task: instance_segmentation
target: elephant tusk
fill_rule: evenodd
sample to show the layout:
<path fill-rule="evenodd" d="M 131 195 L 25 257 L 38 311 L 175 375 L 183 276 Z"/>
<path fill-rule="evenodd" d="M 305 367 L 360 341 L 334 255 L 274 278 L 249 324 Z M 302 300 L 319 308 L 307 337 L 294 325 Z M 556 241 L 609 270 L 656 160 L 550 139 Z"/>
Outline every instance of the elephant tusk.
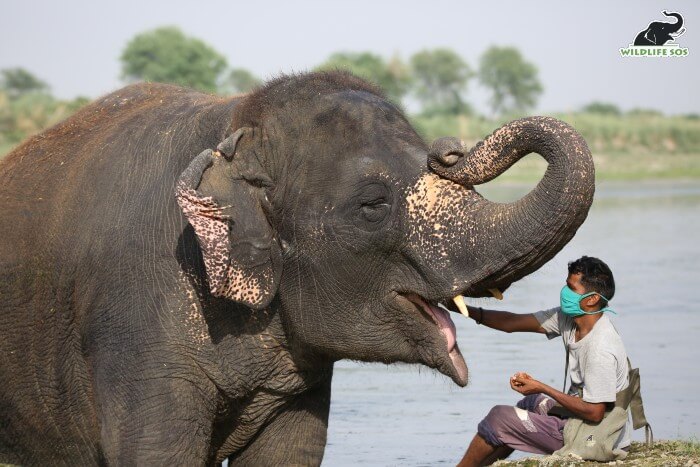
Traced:
<path fill-rule="evenodd" d="M 503 295 L 501 291 L 499 289 L 495 288 L 490 288 L 492 289 L 488 289 L 488 290 L 492 295 L 495 298 L 499 300 L 501 300 L 503 299 Z"/>
<path fill-rule="evenodd" d="M 454 302 L 461 314 L 468 318 L 469 317 L 469 313 L 463 297 L 462 295 L 458 295 L 453 298 Z"/>

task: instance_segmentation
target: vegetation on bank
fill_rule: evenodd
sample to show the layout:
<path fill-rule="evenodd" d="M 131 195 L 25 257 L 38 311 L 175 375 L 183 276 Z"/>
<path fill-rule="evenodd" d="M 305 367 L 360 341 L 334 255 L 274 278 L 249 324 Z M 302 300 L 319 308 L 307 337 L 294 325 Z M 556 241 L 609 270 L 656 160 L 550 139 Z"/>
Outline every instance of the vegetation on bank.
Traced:
<path fill-rule="evenodd" d="M 598 180 L 627 180 L 683 178 L 700 178 L 700 119 L 692 116 L 665 116 L 653 113 L 639 113 L 616 115 L 585 112 L 574 112 L 550 115 L 569 123 L 581 133 L 589 144 L 595 161 Z M 25 138 L 59 122 L 70 115 L 88 100 L 83 98 L 66 101 L 57 99 L 46 93 L 29 93 L 12 100 L 0 90 L 0 159 Z M 471 115 L 437 115 L 414 115 L 411 120 L 427 142 L 441 136 L 459 136 L 470 147 L 500 126 L 516 117 L 503 117 L 492 119 Z M 524 158 L 499 178 L 505 182 L 530 182 L 541 177 L 546 167 L 546 161 L 534 154 Z"/>
<path fill-rule="evenodd" d="M 700 178 L 700 119 L 696 116 L 665 116 L 657 112 L 639 110 L 622 114 L 583 112 L 555 113 L 550 116 L 566 121 L 580 132 L 587 141 L 593 155 L 599 180 L 622 180 L 684 178 Z M 513 116 L 490 119 L 468 115 L 448 116 L 441 115 L 425 116 L 418 115 L 413 118 L 413 122 L 423 137 L 429 141 L 442 136 L 457 136 L 464 140 L 469 148 L 503 124 L 517 117 Z M 530 154 L 501 176 L 504 181 L 532 181 L 540 178 L 546 167 L 546 162 L 538 156 Z"/>
<path fill-rule="evenodd" d="M 0 91 L 0 159 L 15 146 L 26 138 L 43 130 L 63 120 L 87 103 L 89 99 L 81 97 L 71 100 L 59 100 L 47 92 L 31 92 L 12 98 L 6 92 Z"/>
<path fill-rule="evenodd" d="M 607 465 L 658 467 L 674 466 L 683 467 L 700 467 L 700 443 L 696 440 L 675 440 L 673 441 L 658 441 L 649 447 L 642 443 L 633 442 L 629 454 L 625 460 L 606 463 L 581 461 L 571 457 L 563 458 L 558 458 L 551 456 L 521 459 L 516 461 L 500 461 L 493 465 L 501 467 L 531 467 L 548 466 L 553 467 L 576 466 L 589 467 Z"/>

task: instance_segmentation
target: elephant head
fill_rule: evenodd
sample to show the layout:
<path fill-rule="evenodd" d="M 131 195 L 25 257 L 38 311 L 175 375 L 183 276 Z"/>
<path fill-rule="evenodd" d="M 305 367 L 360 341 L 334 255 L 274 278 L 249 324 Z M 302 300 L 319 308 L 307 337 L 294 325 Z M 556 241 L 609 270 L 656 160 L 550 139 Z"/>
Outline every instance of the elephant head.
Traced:
<path fill-rule="evenodd" d="M 676 19 L 676 23 L 658 22 L 653 22 L 644 30 L 639 33 L 634 41 L 634 45 L 641 46 L 647 45 L 660 46 L 680 35 L 685 31 L 680 29 L 683 27 L 683 18 L 679 13 L 663 11 L 664 16 L 673 17 Z"/>
<path fill-rule="evenodd" d="M 452 378 L 459 385 L 467 384 L 467 368 L 456 342 L 455 327 L 444 305 L 460 294 L 472 297 L 489 296 L 489 290 L 505 290 L 510 284 L 538 268 L 565 245 L 586 217 L 594 191 L 594 170 L 587 146 L 575 129 L 554 119 L 541 117 L 519 120 L 503 127 L 468 152 L 457 139 L 441 139 L 429 149 L 397 107 L 385 99 L 377 88 L 349 74 L 334 71 L 279 78 L 244 98 L 235 109 L 229 138 L 218 154 L 207 151 L 195 159 L 180 179 L 179 200 L 198 236 L 204 256 L 211 293 L 256 308 L 279 312 L 291 347 L 308 360 L 332 362 L 344 358 L 366 361 L 423 363 Z M 544 177 L 529 195 L 509 205 L 485 200 L 472 186 L 493 179 L 530 151 L 539 153 L 550 163 Z"/>

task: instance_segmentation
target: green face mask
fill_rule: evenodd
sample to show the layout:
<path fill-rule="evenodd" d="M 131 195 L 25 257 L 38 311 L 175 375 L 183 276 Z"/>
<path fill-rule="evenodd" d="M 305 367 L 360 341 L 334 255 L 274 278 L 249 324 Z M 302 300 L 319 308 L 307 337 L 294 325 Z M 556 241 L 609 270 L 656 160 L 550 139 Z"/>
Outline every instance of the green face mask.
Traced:
<path fill-rule="evenodd" d="M 608 299 L 596 292 L 591 292 L 584 294 L 579 294 L 575 292 L 567 286 L 565 284 L 560 293 L 560 304 L 562 312 L 567 315 L 573 317 L 582 316 L 586 314 L 598 314 L 607 311 L 616 314 L 613 310 L 608 307 L 603 308 L 597 311 L 591 312 L 583 311 L 580 307 L 580 301 L 589 296 L 596 294 L 608 302 Z"/>

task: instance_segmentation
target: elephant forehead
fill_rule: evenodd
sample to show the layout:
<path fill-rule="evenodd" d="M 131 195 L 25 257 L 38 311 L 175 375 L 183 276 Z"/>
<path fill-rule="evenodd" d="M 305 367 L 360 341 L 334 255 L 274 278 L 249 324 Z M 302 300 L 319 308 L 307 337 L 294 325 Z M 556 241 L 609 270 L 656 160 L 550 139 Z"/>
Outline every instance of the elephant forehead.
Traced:
<path fill-rule="evenodd" d="M 400 115 L 400 110 L 384 99 L 379 96 L 363 91 L 348 90 L 327 95 L 322 98 L 321 103 L 322 108 L 331 109 L 334 116 L 349 117 L 355 119 L 359 122 L 364 121 L 369 117 L 380 116 L 383 120 L 394 121 L 396 117 Z"/>
<path fill-rule="evenodd" d="M 365 177 L 375 174 L 383 176 L 389 175 L 391 170 L 387 163 L 375 157 L 365 155 L 360 157 L 356 163 L 353 161 L 349 160 L 346 166 L 348 172 L 356 171 L 360 176 Z M 353 168 L 347 167 L 349 164 Z"/>

